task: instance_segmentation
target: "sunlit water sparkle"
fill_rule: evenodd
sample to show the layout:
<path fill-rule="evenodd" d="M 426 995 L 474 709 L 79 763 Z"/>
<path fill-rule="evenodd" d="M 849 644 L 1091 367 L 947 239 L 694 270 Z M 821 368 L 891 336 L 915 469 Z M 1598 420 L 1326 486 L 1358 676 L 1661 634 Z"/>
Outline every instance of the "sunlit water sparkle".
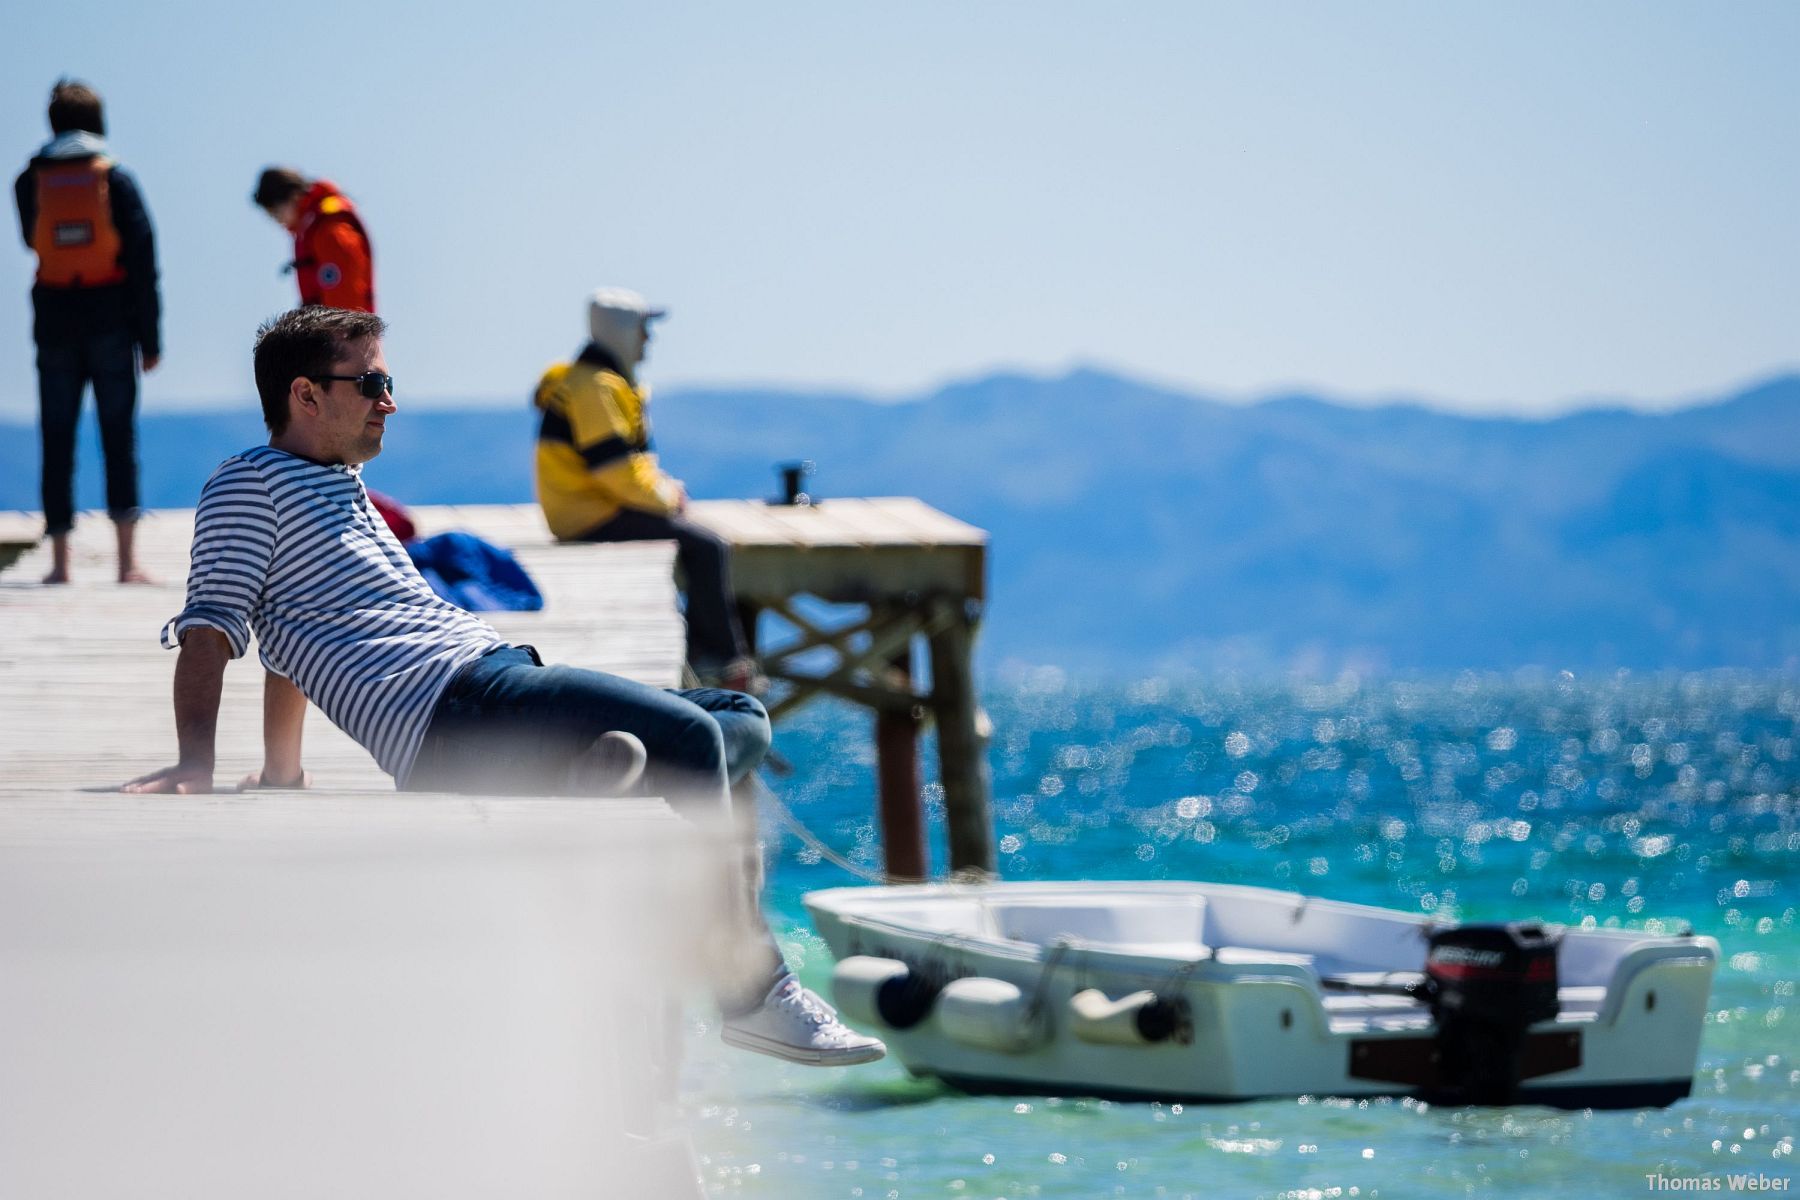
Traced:
<path fill-rule="evenodd" d="M 1469 919 L 1525 919 L 1710 933 L 1723 947 L 1693 1097 L 1666 1109 L 1611 1112 L 1440 1109 L 1406 1100 L 1349 1101 L 1315 1097 L 1208 1106 L 962 1096 L 887 1062 L 840 1072 L 802 1068 L 723 1049 L 709 1027 L 689 1038 L 684 1100 L 712 1195 L 807 1197 L 1184 1197 L 1634 1196 L 1652 1193 L 1645 1175 L 1722 1177 L 1741 1170 L 1793 1181 L 1800 1074 L 1792 1010 L 1800 957 L 1794 893 L 1800 854 L 1800 680 L 1760 677 L 1460 679 L 1439 684 L 1338 682 L 1280 687 L 1150 680 L 1123 687 L 1083 687 L 1046 671 L 990 696 L 998 866 L 1007 879 L 1195 879 L 1252 884 Z M 799 768 L 780 788 L 788 804 L 825 841 L 870 867 L 878 865 L 867 719 L 845 708 L 817 707 L 782 727 L 778 746 Z M 832 957 L 804 921 L 801 894 L 854 880 L 771 828 L 769 907 L 802 978 L 827 993 Z M 933 847 L 943 846 L 941 796 L 932 795 Z"/>

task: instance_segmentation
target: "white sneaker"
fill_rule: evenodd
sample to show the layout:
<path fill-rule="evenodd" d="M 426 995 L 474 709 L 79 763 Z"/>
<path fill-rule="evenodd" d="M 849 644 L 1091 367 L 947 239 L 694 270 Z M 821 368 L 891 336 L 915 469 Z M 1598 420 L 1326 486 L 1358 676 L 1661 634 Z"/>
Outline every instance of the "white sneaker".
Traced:
<path fill-rule="evenodd" d="M 885 1056 L 886 1046 L 878 1039 L 858 1034 L 838 1019 L 837 1014 L 824 1000 L 789 976 L 773 988 L 759 1008 L 724 1021 L 721 1036 L 727 1044 L 803 1064 L 823 1066 L 847 1066 L 875 1061 Z"/>

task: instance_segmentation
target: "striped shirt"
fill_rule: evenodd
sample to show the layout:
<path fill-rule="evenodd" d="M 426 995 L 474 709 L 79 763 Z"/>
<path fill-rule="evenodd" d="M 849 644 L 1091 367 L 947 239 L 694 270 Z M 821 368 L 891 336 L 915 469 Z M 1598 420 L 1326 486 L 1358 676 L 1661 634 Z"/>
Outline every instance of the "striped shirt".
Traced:
<path fill-rule="evenodd" d="M 243 452 L 221 463 L 202 491 L 197 509 L 185 608 L 162 629 L 162 644 L 172 649 L 195 626 L 211 627 L 227 636 L 233 659 L 245 654 L 253 630 L 266 669 L 289 679 L 342 730 L 371 753 L 381 768 L 404 784 L 437 702 L 456 670 L 502 642 L 490 626 L 435 595 L 369 500 L 357 466 L 323 465 L 264 445 Z"/>

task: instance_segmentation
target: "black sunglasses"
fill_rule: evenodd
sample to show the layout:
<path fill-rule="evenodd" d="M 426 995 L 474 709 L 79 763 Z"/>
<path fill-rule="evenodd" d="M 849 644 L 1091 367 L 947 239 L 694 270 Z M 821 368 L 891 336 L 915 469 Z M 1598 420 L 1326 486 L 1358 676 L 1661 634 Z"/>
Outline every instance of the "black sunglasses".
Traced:
<path fill-rule="evenodd" d="M 309 377 L 318 382 L 333 381 L 350 381 L 358 384 L 360 393 L 365 399 L 378 400 L 385 395 L 392 396 L 394 392 L 394 380 L 391 375 L 372 371 L 358 375 L 325 375 Z"/>

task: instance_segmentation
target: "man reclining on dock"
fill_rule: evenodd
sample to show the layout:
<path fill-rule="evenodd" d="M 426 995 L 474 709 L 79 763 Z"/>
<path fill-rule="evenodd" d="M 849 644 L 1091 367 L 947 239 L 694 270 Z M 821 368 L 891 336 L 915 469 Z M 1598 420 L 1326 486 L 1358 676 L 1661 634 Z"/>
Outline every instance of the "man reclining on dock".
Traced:
<path fill-rule="evenodd" d="M 532 647 L 505 645 L 490 625 L 435 596 L 372 505 L 361 479 L 361 466 L 381 453 L 386 421 L 397 411 L 380 339 L 386 324 L 372 314 L 314 306 L 293 310 L 263 325 L 255 346 L 255 378 L 271 440 L 227 459 L 205 484 L 197 509 L 185 608 L 163 630 L 164 646 L 180 646 L 173 689 L 180 761 L 123 785 L 128 793 L 208 792 L 213 784 L 216 722 L 225 663 L 245 653 L 253 630 L 266 668 L 264 786 L 303 785 L 301 734 L 308 699 L 370 753 L 401 789 L 479 794 L 615 794 L 644 778 L 679 809 L 729 821 L 731 784 L 755 768 L 769 747 L 768 717 L 755 698 L 721 690 L 664 691 L 601 672 L 542 664 Z M 883 1043 L 854 1033 L 789 973 L 747 882 L 740 881 L 744 923 L 754 931 L 750 983 L 722 999 L 725 1041 L 804 1064 L 847 1065 L 881 1058 Z"/>

